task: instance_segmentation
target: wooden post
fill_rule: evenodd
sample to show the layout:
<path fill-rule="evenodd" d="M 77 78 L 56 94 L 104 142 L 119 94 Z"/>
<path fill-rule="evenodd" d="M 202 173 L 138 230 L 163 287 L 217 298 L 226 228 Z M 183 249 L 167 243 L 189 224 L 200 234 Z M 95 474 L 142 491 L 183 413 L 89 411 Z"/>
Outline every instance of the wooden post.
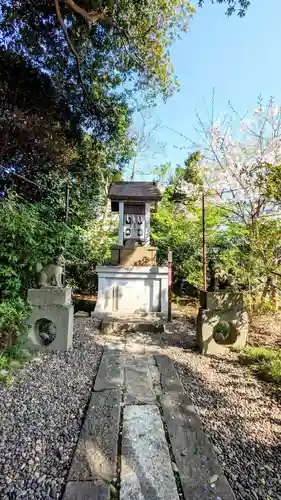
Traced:
<path fill-rule="evenodd" d="M 68 224 L 69 208 L 70 190 L 69 185 L 66 186 L 65 201 L 65 223 Z M 65 286 L 66 282 L 66 267 L 64 263 L 63 270 L 62 281 L 62 285 Z M 66 239 L 65 241 L 65 247 L 66 245 Z"/>
<path fill-rule="evenodd" d="M 65 220 L 66 224 L 68 222 L 69 208 L 69 198 L 70 190 L 68 184 L 66 187 L 66 192 L 65 209 Z"/>
<path fill-rule="evenodd" d="M 124 237 L 124 201 L 119 201 L 119 245 L 122 245 L 123 247 Z"/>
<path fill-rule="evenodd" d="M 145 241 L 145 245 L 149 245 L 150 243 L 150 205 L 147 201 L 145 204 Z"/>
<path fill-rule="evenodd" d="M 172 251 L 168 251 L 168 322 L 170 322 L 172 318 Z"/>
<path fill-rule="evenodd" d="M 206 291 L 207 289 L 207 273 L 206 252 L 206 242 L 205 221 L 205 195 L 203 190 L 202 195 L 202 255 L 203 275 L 203 290 Z"/>

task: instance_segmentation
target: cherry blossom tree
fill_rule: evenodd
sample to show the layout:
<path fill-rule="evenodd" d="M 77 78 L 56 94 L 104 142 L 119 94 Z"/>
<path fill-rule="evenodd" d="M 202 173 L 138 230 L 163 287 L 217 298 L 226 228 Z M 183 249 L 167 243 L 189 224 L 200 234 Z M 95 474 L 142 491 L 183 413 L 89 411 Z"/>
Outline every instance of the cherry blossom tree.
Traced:
<path fill-rule="evenodd" d="M 202 140 L 202 169 L 204 173 L 204 184 L 215 197 L 217 203 L 227 203 L 240 220 L 247 223 L 256 221 L 266 214 L 271 213 L 278 208 L 279 202 L 269 197 L 267 186 L 271 168 L 281 164 L 281 108 L 274 105 L 272 98 L 265 107 L 260 98 L 258 104 L 251 117 L 240 117 L 233 107 L 231 115 L 227 114 L 206 124 L 198 115 L 199 125 L 199 130 Z"/>
<path fill-rule="evenodd" d="M 198 131 L 202 140 L 201 153 L 202 157 L 201 166 L 208 203 L 220 206 L 223 214 L 223 223 L 225 232 L 229 234 L 231 245 L 223 257 L 236 268 L 241 277 L 247 277 L 247 280 L 256 291 L 259 285 L 263 288 L 262 296 L 272 283 L 272 291 L 277 285 L 272 276 L 277 276 L 280 272 L 281 255 L 280 246 L 281 221 L 279 217 L 280 201 L 269 195 L 268 184 L 271 178 L 272 169 L 277 168 L 281 163 L 281 108 L 276 106 L 272 99 L 264 106 L 261 98 L 251 116 L 247 114 L 242 117 L 231 107 L 231 113 L 222 115 L 219 119 L 212 119 L 206 124 L 198 115 L 199 125 Z"/>

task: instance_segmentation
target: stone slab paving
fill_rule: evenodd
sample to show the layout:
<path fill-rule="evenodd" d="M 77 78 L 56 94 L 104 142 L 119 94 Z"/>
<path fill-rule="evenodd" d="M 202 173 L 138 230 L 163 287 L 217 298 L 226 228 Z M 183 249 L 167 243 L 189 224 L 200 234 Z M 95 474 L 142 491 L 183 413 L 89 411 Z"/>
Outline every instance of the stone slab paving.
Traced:
<path fill-rule="evenodd" d="M 117 464 L 116 464 L 121 398 L 121 393 L 120 389 L 115 389 L 99 392 L 94 392 L 91 398 L 87 413 L 77 446 L 68 479 L 70 481 L 79 481 L 102 480 L 113 481 L 116 477 Z"/>
<path fill-rule="evenodd" d="M 173 394 L 160 395 L 160 400 L 164 418 L 176 463 L 178 468 L 184 494 L 186 499 L 199 500 L 203 499 L 214 500 L 222 499 L 235 500 L 233 493 L 223 474 L 212 447 L 205 434 L 202 428 L 201 423 L 189 398 L 186 394 Z"/>
<path fill-rule="evenodd" d="M 152 378 L 147 357 L 143 356 L 130 355 L 126 357 L 124 374 L 125 372 L 124 401 L 124 405 L 129 405 L 149 403 L 156 403 L 156 396 L 153 389 Z"/>
<path fill-rule="evenodd" d="M 178 498 L 178 494 L 170 459 L 168 447 L 166 440 L 161 418 L 159 411 L 156 405 L 133 405 L 124 408 L 121 472 L 121 481 L 120 500 L 174 500 Z"/>
<path fill-rule="evenodd" d="M 174 393 L 172 392 L 179 393 L 184 392 L 184 390 L 178 375 L 175 369 L 171 360 L 165 355 L 155 354 L 154 358 L 160 374 L 160 381 L 161 389 L 166 393 Z"/>
<path fill-rule="evenodd" d="M 104 483 L 100 482 L 97 483 L 93 482 L 68 482 L 65 491 L 64 496 L 64 500 L 110 500 L 110 492 L 108 487 Z"/>
<path fill-rule="evenodd" d="M 99 500 L 189 500 L 235 500 L 234 495 L 222 472 L 211 445 L 204 434 L 200 421 L 188 397 L 185 392 L 171 360 L 166 356 L 157 353 L 157 346 L 146 340 L 144 333 L 133 335 L 131 331 L 127 336 L 122 337 L 105 347 L 88 410 L 77 446 L 65 491 L 64 500 L 85 500 L 89 498 Z"/>
<path fill-rule="evenodd" d="M 123 352 L 113 346 L 108 346 L 104 351 L 101 362 L 95 382 L 94 391 L 100 391 L 108 389 L 113 389 L 117 387 L 121 387 L 124 381 L 124 357 Z"/>

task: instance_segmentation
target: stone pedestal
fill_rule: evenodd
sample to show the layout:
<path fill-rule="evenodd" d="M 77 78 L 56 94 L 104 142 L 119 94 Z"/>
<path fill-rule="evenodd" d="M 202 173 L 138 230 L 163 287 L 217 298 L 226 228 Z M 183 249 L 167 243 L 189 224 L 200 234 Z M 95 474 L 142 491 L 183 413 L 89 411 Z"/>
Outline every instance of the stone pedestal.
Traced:
<path fill-rule="evenodd" d="M 197 319 L 197 342 L 200 349 L 203 354 L 214 354 L 227 352 L 230 347 L 239 348 L 245 347 L 247 341 L 248 331 L 248 317 L 247 313 L 244 309 L 242 294 L 228 291 L 208 292 L 200 291 L 200 307 Z M 228 331 L 227 335 L 223 334 L 224 329 Z"/>
<path fill-rule="evenodd" d="M 157 248 L 150 246 L 137 246 L 133 248 L 128 248 L 121 245 L 113 245 L 111 248 L 111 265 L 117 266 L 132 267 L 156 267 L 157 265 L 156 260 Z"/>
<path fill-rule="evenodd" d="M 64 351 L 72 348 L 73 326 L 73 308 L 71 298 L 71 288 L 48 287 L 44 287 L 40 289 L 29 289 L 27 297 L 32 307 L 32 312 L 30 317 L 27 322 L 30 326 L 27 343 L 26 347 L 30 349 L 38 349 L 44 351 Z"/>
<path fill-rule="evenodd" d="M 136 316 L 153 314 L 166 316 L 168 312 L 168 267 L 133 267 L 127 268 L 119 266 L 100 266 L 96 268 L 98 275 L 98 296 L 94 315 L 99 317 L 135 315 Z"/>

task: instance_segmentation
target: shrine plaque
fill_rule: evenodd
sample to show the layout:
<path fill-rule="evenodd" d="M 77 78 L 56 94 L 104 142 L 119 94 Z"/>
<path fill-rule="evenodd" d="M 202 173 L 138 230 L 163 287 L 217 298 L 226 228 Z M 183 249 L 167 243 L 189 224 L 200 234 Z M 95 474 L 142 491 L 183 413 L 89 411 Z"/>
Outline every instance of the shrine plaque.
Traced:
<path fill-rule="evenodd" d="M 141 241 L 145 241 L 145 218 L 143 214 L 125 214 L 124 219 L 124 240 L 129 240 L 131 239 Z"/>

